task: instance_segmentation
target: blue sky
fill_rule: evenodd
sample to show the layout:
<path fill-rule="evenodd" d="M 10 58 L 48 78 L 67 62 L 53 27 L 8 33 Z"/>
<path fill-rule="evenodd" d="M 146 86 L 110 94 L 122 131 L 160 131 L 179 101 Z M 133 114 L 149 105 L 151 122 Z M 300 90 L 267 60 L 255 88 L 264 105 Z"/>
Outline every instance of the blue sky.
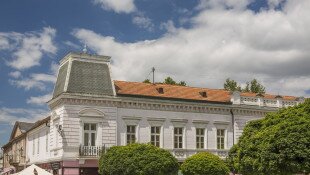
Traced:
<path fill-rule="evenodd" d="M 156 66 L 156 80 L 161 81 L 165 76 L 170 76 L 177 80 L 183 80 L 192 86 L 201 86 L 215 88 L 222 88 L 223 81 L 230 76 L 242 85 L 253 78 L 259 79 L 267 88 L 267 92 L 300 96 L 306 96 L 310 93 L 309 62 L 310 34 L 307 30 L 310 25 L 309 1 L 305 0 L 296 1 L 290 0 L 160 0 L 153 1 L 149 0 L 68 0 L 64 1 L 36 0 L 2 0 L 0 4 L 0 140 L 0 146 L 7 142 L 13 124 L 16 120 L 29 121 L 34 121 L 48 115 L 49 110 L 44 102 L 50 98 L 55 80 L 59 60 L 70 51 L 81 51 L 85 43 L 90 53 L 107 55 L 112 56 L 112 72 L 114 80 L 143 81 L 147 76 L 151 67 Z"/>

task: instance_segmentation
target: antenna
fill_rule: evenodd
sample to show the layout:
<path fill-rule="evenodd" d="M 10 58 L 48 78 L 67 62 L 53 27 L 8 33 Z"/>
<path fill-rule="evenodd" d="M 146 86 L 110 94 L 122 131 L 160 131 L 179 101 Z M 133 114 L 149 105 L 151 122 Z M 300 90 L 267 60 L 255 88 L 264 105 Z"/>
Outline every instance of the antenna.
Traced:
<path fill-rule="evenodd" d="M 153 79 L 153 84 L 155 84 L 155 67 L 152 67 Z"/>
<path fill-rule="evenodd" d="M 84 47 L 82 51 L 84 51 L 82 52 L 86 54 L 87 52 L 87 46 L 88 45 L 84 44 Z"/>

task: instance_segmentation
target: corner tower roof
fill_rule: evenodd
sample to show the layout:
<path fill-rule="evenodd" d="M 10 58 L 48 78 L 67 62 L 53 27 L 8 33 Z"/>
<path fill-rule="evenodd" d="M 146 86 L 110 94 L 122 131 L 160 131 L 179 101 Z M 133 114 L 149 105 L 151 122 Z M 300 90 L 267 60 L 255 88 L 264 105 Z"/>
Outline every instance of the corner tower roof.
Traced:
<path fill-rule="evenodd" d="M 109 69 L 110 61 L 110 57 L 106 56 L 91 55 L 84 53 L 75 53 L 71 52 L 63 58 L 60 62 L 60 66 L 53 94 L 53 98 L 54 98 L 65 92 L 69 93 L 78 94 L 83 94 L 106 95 L 114 95 L 114 90 L 113 85 L 110 74 L 110 67 Z"/>

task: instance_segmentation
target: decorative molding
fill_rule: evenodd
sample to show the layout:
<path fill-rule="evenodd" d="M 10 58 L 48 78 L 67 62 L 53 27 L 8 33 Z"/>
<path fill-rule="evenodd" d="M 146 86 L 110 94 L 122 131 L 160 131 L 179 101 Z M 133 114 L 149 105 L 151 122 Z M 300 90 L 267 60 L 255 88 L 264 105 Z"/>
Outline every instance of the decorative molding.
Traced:
<path fill-rule="evenodd" d="M 202 120 L 193 120 L 192 122 L 195 127 L 198 128 L 206 128 L 209 122 L 210 121 Z"/>
<path fill-rule="evenodd" d="M 159 100 L 136 98 L 115 97 L 107 96 L 106 97 L 88 96 L 63 94 L 58 97 L 54 99 L 49 102 L 49 107 L 52 109 L 62 105 L 78 105 L 99 106 L 125 108 L 135 109 L 150 110 L 189 112 L 201 113 L 214 114 L 231 115 L 229 110 L 233 109 L 235 115 L 254 116 L 262 117 L 268 112 L 273 112 L 278 110 L 278 108 L 273 108 L 256 106 L 242 105 L 224 105 L 204 103 L 180 102 L 163 100 Z"/>
<path fill-rule="evenodd" d="M 188 122 L 188 120 L 186 119 L 172 119 L 170 120 L 172 124 L 176 127 L 184 127 Z"/>
<path fill-rule="evenodd" d="M 228 125 L 232 122 L 226 121 L 214 121 L 213 123 L 216 125 Z"/>
<path fill-rule="evenodd" d="M 163 124 L 166 120 L 166 118 L 149 118 L 151 117 L 147 118 L 148 123 L 152 126 L 162 126 Z"/>
<path fill-rule="evenodd" d="M 123 121 L 127 124 L 125 125 L 138 125 L 140 121 L 142 118 L 141 117 L 129 116 L 124 116 L 122 117 Z"/>

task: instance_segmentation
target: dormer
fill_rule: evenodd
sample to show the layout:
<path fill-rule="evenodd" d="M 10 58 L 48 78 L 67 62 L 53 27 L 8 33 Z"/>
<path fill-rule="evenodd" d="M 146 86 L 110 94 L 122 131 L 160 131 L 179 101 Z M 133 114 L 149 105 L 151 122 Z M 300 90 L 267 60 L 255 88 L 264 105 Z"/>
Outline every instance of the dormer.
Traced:
<path fill-rule="evenodd" d="M 198 93 L 202 96 L 202 97 L 207 98 L 207 92 L 206 91 L 202 91 Z"/>
<path fill-rule="evenodd" d="M 164 92 L 164 88 L 163 87 L 160 87 L 156 88 L 158 92 L 158 93 L 163 94 Z"/>

